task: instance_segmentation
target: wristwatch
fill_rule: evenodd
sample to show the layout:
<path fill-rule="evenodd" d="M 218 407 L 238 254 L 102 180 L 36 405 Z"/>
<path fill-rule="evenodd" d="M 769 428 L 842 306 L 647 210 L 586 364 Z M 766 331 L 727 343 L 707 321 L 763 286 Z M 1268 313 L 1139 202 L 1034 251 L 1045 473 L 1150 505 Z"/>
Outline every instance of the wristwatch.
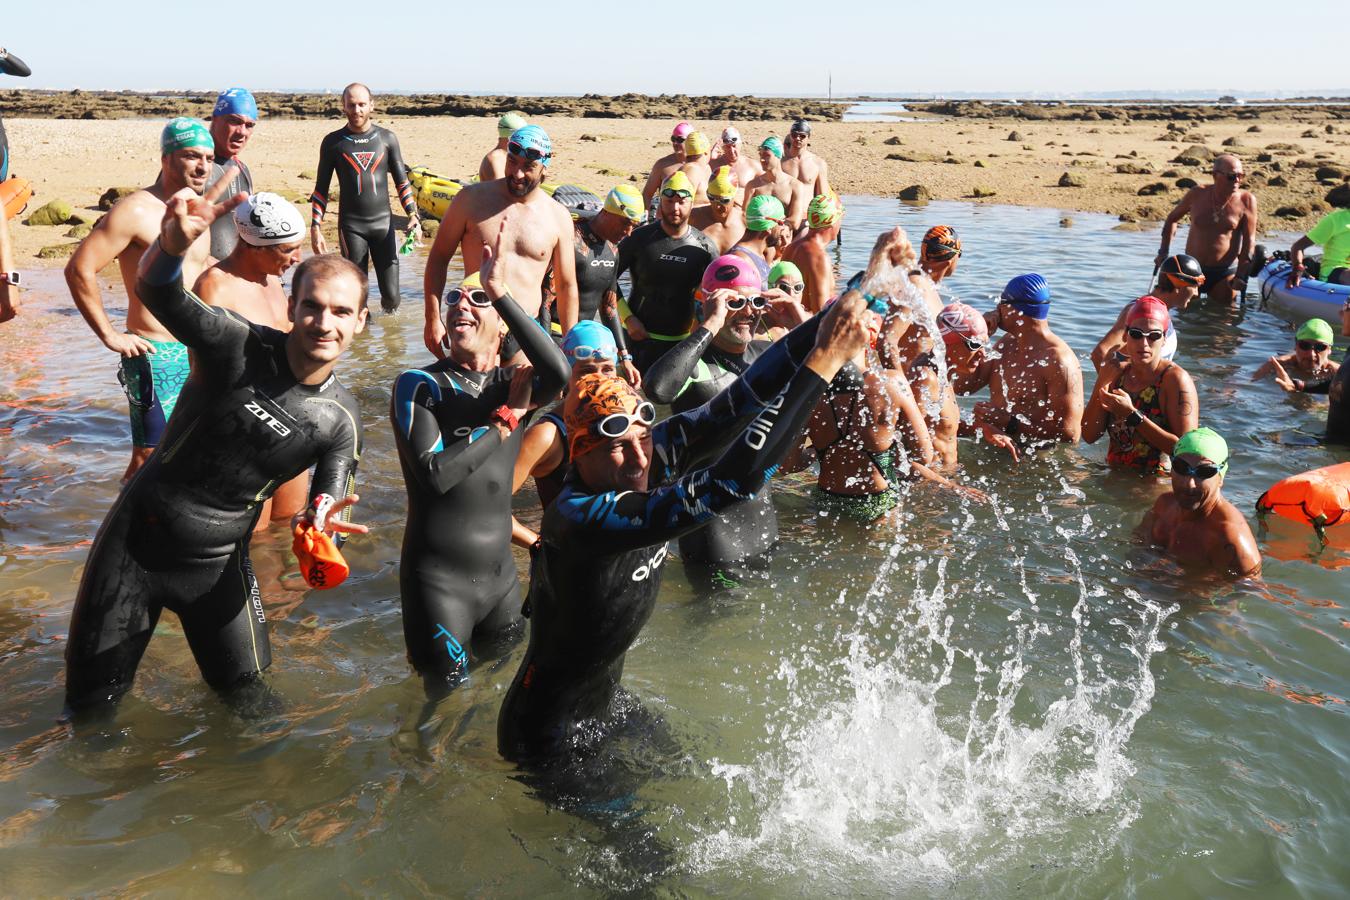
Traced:
<path fill-rule="evenodd" d="M 1125 425 L 1132 428 L 1137 427 L 1141 424 L 1144 419 L 1143 415 L 1138 409 L 1134 409 L 1124 420 Z"/>
<path fill-rule="evenodd" d="M 0 272 L 0 284 L 7 284 L 16 286 L 20 285 L 21 279 L 20 273 L 16 271 L 10 272 Z"/>
<path fill-rule="evenodd" d="M 515 431 L 519 426 L 519 419 L 509 407 L 502 405 L 495 409 L 490 415 L 490 421 L 498 422 L 505 426 L 510 431 Z"/>

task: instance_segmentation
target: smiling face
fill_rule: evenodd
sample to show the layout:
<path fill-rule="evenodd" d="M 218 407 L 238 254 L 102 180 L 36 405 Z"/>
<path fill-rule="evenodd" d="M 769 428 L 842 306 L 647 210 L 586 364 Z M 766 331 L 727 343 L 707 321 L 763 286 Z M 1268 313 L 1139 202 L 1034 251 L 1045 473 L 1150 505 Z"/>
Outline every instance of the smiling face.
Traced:
<path fill-rule="evenodd" d="M 548 167 L 540 160 L 529 160 L 524 157 L 508 153 L 505 168 L 505 178 L 508 191 L 513 197 L 524 198 L 537 188 L 545 179 Z"/>
<path fill-rule="evenodd" d="M 370 118 L 373 112 L 373 101 L 367 88 L 361 85 L 355 85 L 348 88 L 343 95 L 342 108 L 350 129 L 356 132 L 361 132 L 366 130 L 370 122 Z"/>
<path fill-rule="evenodd" d="M 294 290 L 288 315 L 294 326 L 287 339 L 298 351 L 301 358 L 312 365 L 323 365 L 334 363 L 350 345 L 355 335 L 364 329 L 367 317 L 364 301 L 364 288 L 357 278 L 345 272 L 317 272 L 303 279 L 303 283 Z"/>
<path fill-rule="evenodd" d="M 1296 340 L 1294 353 L 1298 364 L 1304 371 L 1319 371 L 1328 365 L 1332 349 L 1329 345 L 1314 339 L 1306 339 L 1304 340 Z"/>
<path fill-rule="evenodd" d="M 652 451 L 651 427 L 640 423 L 634 423 L 623 436 L 607 440 L 573 460 L 578 473 L 587 486 L 596 491 L 646 491 Z"/>
<path fill-rule="evenodd" d="M 184 186 L 189 187 L 199 194 L 204 191 L 214 157 L 213 151 L 203 147 L 189 147 L 180 149 L 162 157 L 162 172 L 165 187 L 175 191 Z"/>
<path fill-rule="evenodd" d="M 471 302 L 472 297 L 486 297 L 486 293 L 479 287 L 462 285 L 447 294 L 445 313 L 447 340 L 451 357 L 460 362 L 467 362 L 481 355 L 494 353 L 499 345 L 504 326 L 498 313 L 492 305 L 478 306 Z"/>

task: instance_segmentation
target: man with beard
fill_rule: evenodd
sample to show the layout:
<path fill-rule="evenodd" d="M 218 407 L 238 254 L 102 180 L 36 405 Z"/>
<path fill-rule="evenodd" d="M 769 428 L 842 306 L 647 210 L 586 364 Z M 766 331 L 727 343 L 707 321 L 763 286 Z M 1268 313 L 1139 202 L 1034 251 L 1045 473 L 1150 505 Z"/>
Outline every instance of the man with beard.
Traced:
<path fill-rule="evenodd" d="M 218 96 L 210 118 L 210 131 L 215 145 L 215 155 L 207 185 L 208 189 L 225 174 L 227 165 L 234 163 L 229 169 L 232 179 L 226 195 L 249 194 L 253 193 L 253 182 L 250 171 L 240 156 L 252 136 L 258 117 L 258 110 L 254 97 L 247 89 L 235 87 L 226 90 Z M 223 216 L 212 223 L 211 238 L 211 256 L 218 261 L 227 258 L 239 240 L 233 217 Z"/>
<path fill-rule="evenodd" d="M 400 304 L 397 245 L 387 190 L 387 180 L 393 178 L 401 205 L 408 217 L 408 233 L 420 238 L 421 232 L 413 191 L 408 179 L 397 137 L 390 130 L 372 124 L 373 99 L 367 86 L 355 82 L 344 89 L 341 103 L 348 124 L 323 138 L 312 205 L 311 243 L 314 254 L 326 253 L 326 243 L 320 230 L 325 213 L 332 175 L 336 172 L 341 190 L 338 219 L 338 234 L 342 255 L 367 272 L 373 258 L 384 312 L 394 312 Z"/>
<path fill-rule="evenodd" d="M 187 350 L 141 301 L 136 291 L 136 272 L 140 257 L 157 236 L 168 198 L 186 187 L 201 194 L 211 170 L 214 144 L 206 125 L 198 120 L 180 117 L 169 122 L 161 132 L 161 172 L 155 184 L 120 199 L 83 241 L 65 268 L 65 277 L 78 310 L 105 346 L 122 357 L 119 378 L 127 394 L 131 417 L 132 457 L 122 479 L 127 480 L 144 464 L 158 444 L 190 369 Z M 116 258 L 128 298 L 126 333 L 116 330 L 105 311 L 97 275 Z M 209 259 L 210 236 L 193 243 L 184 253 L 183 268 L 185 282 L 195 282 Z"/>
<path fill-rule="evenodd" d="M 541 127 L 530 124 L 515 131 L 509 140 L 505 175 L 498 180 L 466 186 L 451 202 L 429 252 L 424 277 L 424 342 L 429 351 L 442 358 L 448 353 L 444 342 L 447 332 L 440 314 L 441 294 L 445 287 L 448 267 L 456 251 L 462 250 L 465 275 L 480 271 L 484 248 L 501 233 L 502 254 L 497 264 L 521 308 L 547 329 L 548 311 L 542 300 L 545 275 L 552 268 L 559 321 L 565 334 L 579 318 L 579 301 L 575 271 L 574 224 L 566 209 L 538 187 L 545 179 L 552 156 L 551 139 Z M 524 362 L 516 338 L 509 334 L 501 346 L 503 362 Z"/>
<path fill-rule="evenodd" d="M 736 200 L 741 194 L 731 168 L 724 166 L 718 169 L 707 185 L 708 205 L 694 208 L 690 216 L 690 224 L 704 233 L 718 248 L 720 253 L 727 253 L 740 239 L 746 231 L 746 218 Z"/>

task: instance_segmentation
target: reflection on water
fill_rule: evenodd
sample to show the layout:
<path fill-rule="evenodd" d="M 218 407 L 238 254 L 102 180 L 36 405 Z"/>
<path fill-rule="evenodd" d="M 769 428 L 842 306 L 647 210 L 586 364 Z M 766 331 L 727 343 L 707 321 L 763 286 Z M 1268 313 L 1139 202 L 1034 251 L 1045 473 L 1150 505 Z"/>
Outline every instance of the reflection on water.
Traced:
<path fill-rule="evenodd" d="M 775 894 L 1038 894 L 1336 894 L 1350 879 L 1343 852 L 1350 795 L 1342 777 L 1347 734 L 1343 547 L 1316 556 L 1305 535 L 1272 525 L 1264 584 L 1195 580 L 1135 541 L 1132 530 L 1161 486 L 1103 468 L 1104 446 L 1056 450 L 1014 466 L 1000 450 L 963 444 L 964 477 L 996 498 L 993 507 L 970 506 L 924 487 L 878 529 L 818 515 L 802 475 L 777 488 L 783 543 L 766 570 L 727 588 L 671 559 L 659 608 L 629 657 L 625 680 L 635 699 L 631 727 L 592 768 L 545 780 L 523 778 L 495 755 L 496 714 L 521 652 L 480 670 L 429 715 L 404 658 L 396 581 L 405 499 L 387 419 L 388 387 L 402 367 L 422 361 L 419 256 L 403 272 L 404 312 L 375 318 L 342 370 L 362 405 L 367 450 L 360 475 L 361 517 L 373 534 L 347 544 L 353 575 L 340 590 L 310 593 L 296 577 L 285 536 L 267 533 L 252 546 L 275 646 L 271 682 L 287 708 L 264 722 L 239 721 L 201 683 L 174 616 L 164 616 L 112 735 L 73 740 L 59 724 L 65 627 L 87 547 L 111 501 L 127 454 L 126 412 L 110 360 L 69 307 L 57 272 L 36 274 L 21 324 L 0 333 L 0 867 L 6 894 L 324 890 L 339 878 L 359 893 L 535 895 L 568 891 Z M 876 231 L 899 221 L 915 236 L 940 221 L 958 228 L 967 250 L 947 292 L 984 309 L 1012 274 L 1044 272 L 1056 294 L 1051 324 L 1084 358 L 1117 311 L 1146 288 L 1157 235 L 1114 231 L 1110 218 L 1076 213 L 1066 230 L 1057 211 L 853 198 L 838 256 L 844 275 L 862 267 Z M 1321 403 L 1246 381 L 1259 361 L 1291 344 L 1291 328 L 1265 311 L 1198 307 L 1178 315 L 1179 357 L 1199 385 L 1203 420 L 1227 435 L 1235 457 L 1224 491 L 1244 511 L 1279 476 L 1347 458 L 1317 443 Z"/>

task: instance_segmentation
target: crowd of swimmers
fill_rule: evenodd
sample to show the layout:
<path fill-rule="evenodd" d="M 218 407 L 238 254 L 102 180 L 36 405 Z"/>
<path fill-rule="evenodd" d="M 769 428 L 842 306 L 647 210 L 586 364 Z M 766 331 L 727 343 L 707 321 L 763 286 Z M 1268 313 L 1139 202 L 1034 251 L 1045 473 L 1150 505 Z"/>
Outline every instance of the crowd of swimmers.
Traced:
<path fill-rule="evenodd" d="M 734 125 L 712 142 L 682 121 L 642 190 L 619 184 L 594 208 L 569 210 L 542 189 L 555 150 L 545 129 L 508 112 L 474 182 L 453 197 L 427 253 L 423 314 L 427 363 L 402 371 L 392 385 L 389 416 L 409 499 L 399 575 L 407 656 L 432 700 L 454 689 L 475 666 L 529 640 L 499 717 L 499 751 L 527 766 L 585 751 L 616 710 L 625 655 L 651 614 L 672 540 L 687 568 L 723 583 L 762 563 L 778 541 L 772 475 L 813 467 L 821 507 L 869 523 L 900 505 L 909 482 L 926 481 L 964 505 L 987 502 L 957 463 L 961 437 L 985 442 L 1015 460 L 1059 445 L 1108 439 L 1108 465 L 1170 480 L 1141 525 L 1145 537 L 1181 563 L 1238 577 L 1258 574 L 1262 559 L 1246 519 L 1221 494 L 1230 448 L 1205 422 L 1194 380 L 1177 360 L 1177 315 L 1201 293 L 1223 303 L 1242 293 L 1257 226 L 1255 198 L 1241 188 L 1241 162 L 1227 153 L 1214 161 L 1213 184 L 1191 189 L 1165 223 L 1152 293 L 1124 303 L 1091 355 L 1096 381 L 1085 393 L 1079 356 L 1052 330 L 1053 288 L 1035 272 L 1011 277 L 990 311 L 942 301 L 940 289 L 967 251 L 953 227 L 935 225 L 915 247 L 900 227 L 878 235 L 866 269 L 838 282 L 827 252 L 846 214 L 804 120 L 746 152 Z M 74 254 L 65 272 L 76 307 L 105 346 L 120 356 L 134 448 L 123 488 L 93 543 L 75 601 L 67 651 L 66 706 L 76 718 L 109 716 L 128 689 L 162 610 L 175 611 L 206 682 L 230 698 L 256 694 L 270 659 L 265 610 L 249 559 L 250 533 L 274 522 L 341 540 L 367 529 L 352 521 L 363 436 L 357 401 L 337 378 L 336 364 L 366 326 L 369 265 L 386 314 L 398 310 L 397 201 L 410 244 L 422 231 L 396 135 L 375 123 L 372 92 L 353 83 L 341 95 L 347 124 L 323 138 L 309 216 L 256 185 L 241 156 L 259 119 L 253 95 L 240 87 L 221 92 L 208 123 L 178 117 L 163 127 L 155 182 L 119 201 Z M 1317 319 L 1298 328 L 1294 349 L 1261 367 L 1287 389 L 1331 394 L 1330 438 L 1350 441 L 1345 372 L 1329 360 L 1334 327 Z M 130 299 L 124 328 L 107 317 L 96 274 L 116 258 Z M 538 531 L 512 518 L 512 493 L 533 478 L 544 510 Z M 1343 224 L 1309 233 L 1341 278 L 1348 241 Z M 329 253 L 322 231 L 333 174 L 339 179 L 338 253 Z M 1186 253 L 1170 252 L 1176 222 L 1191 216 Z M 530 554 L 528 590 L 521 590 L 512 545 Z M 988 389 L 964 417 L 955 398 Z M 448 268 L 458 253 L 465 275 L 452 283 Z M 1350 336 L 1350 304 L 1338 326 Z M 295 266 L 288 298 L 281 277 Z"/>

